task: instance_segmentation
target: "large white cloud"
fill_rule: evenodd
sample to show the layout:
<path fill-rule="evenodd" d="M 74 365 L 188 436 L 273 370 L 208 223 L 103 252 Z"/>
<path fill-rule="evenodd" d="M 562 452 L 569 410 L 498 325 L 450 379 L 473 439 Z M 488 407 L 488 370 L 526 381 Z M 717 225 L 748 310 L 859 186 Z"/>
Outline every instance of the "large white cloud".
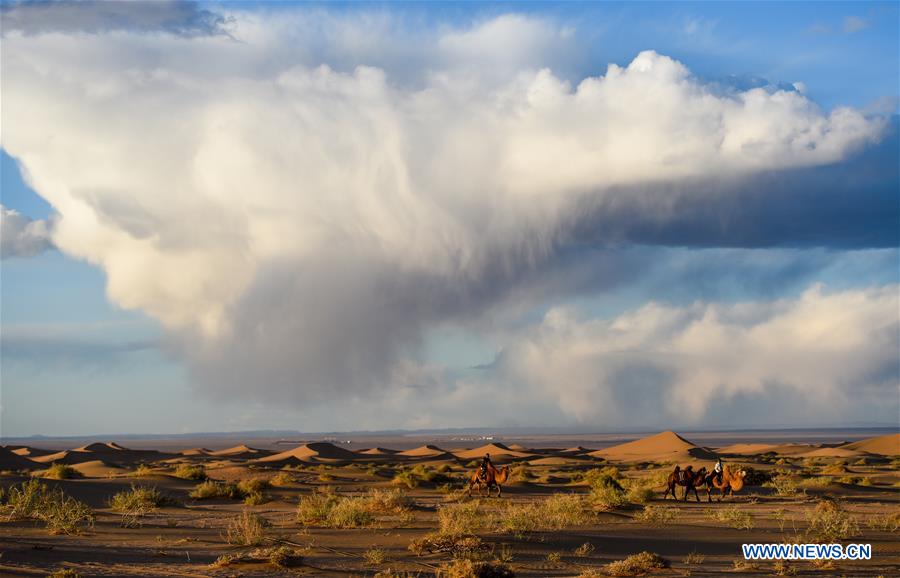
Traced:
<path fill-rule="evenodd" d="M 651 51 L 572 86 L 548 68 L 570 49 L 570 31 L 541 20 L 505 15 L 464 30 L 447 29 L 428 42 L 382 17 L 366 22 L 393 33 L 387 41 L 353 32 L 367 29 L 356 16 L 342 20 L 330 14 L 236 13 L 228 15 L 230 36 L 193 37 L 113 31 L 105 34 L 8 32 L 4 38 L 2 134 L 4 148 L 24 165 L 32 186 L 60 213 L 53 240 L 61 250 L 102 267 L 108 277 L 108 297 L 119 306 L 143 310 L 162 322 L 198 378 L 239 394 L 252 395 L 246 384 L 266 386 L 273 400 L 302 401 L 420 378 L 410 368 L 426 328 L 483 312 L 516 294 L 551 263 L 558 249 L 574 240 L 584 204 L 632 187 L 640 211 L 663 218 L 673 210 L 664 198 L 640 196 L 643 189 L 685 181 L 734 181 L 753 173 L 837 162 L 880 136 L 884 122 L 845 108 L 824 113 L 800 93 L 759 89 L 728 93 L 703 85 L 679 62 Z M 412 67 L 401 64 L 409 54 L 419 54 Z M 299 31 L 320 31 L 306 39 Z"/>
<path fill-rule="evenodd" d="M 528 397 L 559 405 L 562 411 L 578 421 L 618 425 L 710 422 L 710 408 L 729 408 L 716 425 L 751 425 L 756 418 L 766 425 L 808 424 L 817 422 L 846 423 L 864 419 L 890 421 L 900 407 L 900 330 L 898 285 L 829 293 L 816 284 L 797 298 L 758 302 L 727 303 L 699 302 L 683 307 L 652 303 L 610 319 L 587 319 L 568 309 L 552 309 L 538 325 L 512 338 L 493 370 L 495 375 L 483 385 L 488 390 L 492 383 L 522 383 Z M 749 411 L 753 399 L 764 399 L 770 408 L 768 416 Z"/>

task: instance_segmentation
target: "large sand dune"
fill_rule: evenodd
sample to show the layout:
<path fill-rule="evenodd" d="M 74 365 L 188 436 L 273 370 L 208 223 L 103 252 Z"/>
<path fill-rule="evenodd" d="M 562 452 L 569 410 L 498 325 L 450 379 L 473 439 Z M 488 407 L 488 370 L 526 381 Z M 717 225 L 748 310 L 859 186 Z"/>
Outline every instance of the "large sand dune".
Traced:
<path fill-rule="evenodd" d="M 493 458 L 522 458 L 533 457 L 533 453 L 524 452 L 514 450 L 501 443 L 491 443 L 472 449 L 453 452 L 456 457 L 466 460 L 475 459 L 479 459 L 488 454 Z"/>
<path fill-rule="evenodd" d="M 283 452 L 261 458 L 255 461 L 262 463 L 298 461 L 306 462 L 327 461 L 348 461 L 361 458 L 359 454 L 339 447 L 327 442 L 315 442 L 304 444 Z"/>
<path fill-rule="evenodd" d="M 11 471 L 24 470 L 31 470 L 39 468 L 41 465 L 26 457 L 18 455 L 6 447 L 0 447 L 0 470 L 7 470 Z"/>
<path fill-rule="evenodd" d="M 613 461 L 631 462 L 640 461 L 656 461 L 661 462 L 670 461 L 713 460 L 717 457 L 715 453 L 694 444 L 671 431 L 667 431 L 652 436 L 592 452 L 588 455 Z"/>
<path fill-rule="evenodd" d="M 840 447 L 847 450 L 863 452 L 888 456 L 895 456 L 900 455 L 900 433 L 895 433 L 882 436 L 866 439 L 851 443 L 846 444 Z"/>

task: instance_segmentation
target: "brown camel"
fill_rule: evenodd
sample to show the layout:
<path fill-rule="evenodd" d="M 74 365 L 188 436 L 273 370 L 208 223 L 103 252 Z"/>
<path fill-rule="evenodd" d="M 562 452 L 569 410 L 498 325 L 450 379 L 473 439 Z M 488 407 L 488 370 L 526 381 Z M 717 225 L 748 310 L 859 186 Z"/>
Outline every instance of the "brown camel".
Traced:
<path fill-rule="evenodd" d="M 687 501 L 689 491 L 693 491 L 697 502 L 701 502 L 696 488 L 703 487 L 706 480 L 706 467 L 702 467 L 696 472 L 693 471 L 692 466 L 688 466 L 685 470 L 681 471 L 682 476 L 678 476 L 679 470 L 677 469 L 668 475 L 667 482 L 667 488 L 663 498 L 665 500 L 670 492 L 677 501 L 676 490 L 677 485 L 685 486 L 683 500 Z"/>
<path fill-rule="evenodd" d="M 468 495 L 471 496 L 472 487 L 477 487 L 480 495 L 482 488 L 486 488 L 488 497 L 490 497 L 492 488 L 497 487 L 497 497 L 500 497 L 502 493 L 502 485 L 509 479 L 509 467 L 505 466 L 498 471 L 492 464 L 489 464 L 484 479 L 480 477 L 479 470 L 474 471 L 469 478 Z"/>
<path fill-rule="evenodd" d="M 721 483 L 717 478 L 714 472 L 707 476 L 705 482 L 708 498 L 708 502 L 711 502 L 711 494 L 713 489 L 718 489 L 722 493 L 717 500 L 720 501 L 730 493 L 735 493 L 741 490 L 744 484 L 745 470 L 739 470 L 733 473 L 726 464 L 723 470 Z"/>

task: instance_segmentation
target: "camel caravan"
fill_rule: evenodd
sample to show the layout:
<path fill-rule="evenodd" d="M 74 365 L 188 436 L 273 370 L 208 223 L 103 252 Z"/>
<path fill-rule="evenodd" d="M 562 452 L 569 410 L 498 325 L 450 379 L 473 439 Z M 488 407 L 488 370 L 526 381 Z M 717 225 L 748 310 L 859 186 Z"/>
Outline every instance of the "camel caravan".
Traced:
<path fill-rule="evenodd" d="M 677 464 L 667 479 L 666 488 L 663 499 L 667 498 L 670 492 L 673 498 L 677 500 L 676 489 L 678 485 L 684 487 L 683 501 L 687 501 L 690 492 L 693 492 L 697 502 L 700 502 L 698 489 L 705 489 L 707 494 L 708 502 L 712 502 L 712 492 L 717 489 L 720 493 L 718 498 L 719 502 L 730 493 L 733 494 L 743 489 L 746 473 L 743 469 L 732 472 L 730 468 L 718 461 L 715 470 L 708 473 L 705 466 L 695 472 L 691 464 L 682 470 Z"/>

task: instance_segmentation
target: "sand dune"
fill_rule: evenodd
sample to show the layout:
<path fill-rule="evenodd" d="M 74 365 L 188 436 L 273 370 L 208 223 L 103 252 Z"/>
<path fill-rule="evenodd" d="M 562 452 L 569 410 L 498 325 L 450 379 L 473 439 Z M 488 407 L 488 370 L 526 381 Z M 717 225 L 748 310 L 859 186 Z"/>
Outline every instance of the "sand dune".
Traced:
<path fill-rule="evenodd" d="M 134 451 L 136 450 L 131 450 L 113 442 L 98 442 L 77 448 L 71 451 L 82 452 L 100 453 L 115 452 L 123 452 Z"/>
<path fill-rule="evenodd" d="M 318 461 L 322 460 L 331 461 L 347 461 L 357 459 L 360 457 L 357 453 L 347 450 L 326 442 L 315 442 L 304 444 L 283 452 L 274 455 L 266 456 L 254 461 L 263 463 L 300 460 L 301 461 Z"/>
<path fill-rule="evenodd" d="M 51 450 L 47 450 L 25 446 L 8 446 L 14 454 L 24 457 L 32 458 L 56 453 Z"/>
<path fill-rule="evenodd" d="M 360 454 L 375 456 L 390 455 L 394 455 L 400 453 L 396 450 L 379 447 L 375 447 L 358 451 L 357 453 Z"/>
<path fill-rule="evenodd" d="M 862 440 L 840 446 L 844 449 L 883 455 L 888 456 L 895 456 L 900 455 L 900 433 L 895 433 L 886 435 Z"/>
<path fill-rule="evenodd" d="M 192 448 L 181 451 L 179 455 L 191 457 L 198 456 L 208 456 L 213 455 L 213 451 L 209 449 L 200 447 L 201 448 Z"/>
<path fill-rule="evenodd" d="M 85 477 L 94 478 L 104 478 L 117 475 L 127 474 L 131 470 L 110 464 L 101 460 L 94 460 L 85 462 L 71 466 Z"/>
<path fill-rule="evenodd" d="M 581 446 L 574 446 L 560 451 L 560 453 L 573 454 L 585 454 L 594 451 L 588 448 Z"/>
<path fill-rule="evenodd" d="M 516 443 L 512 443 L 514 444 L 510 444 L 507 446 L 510 450 L 519 451 L 528 451 L 528 448 L 525 447 L 520 444 Z"/>
<path fill-rule="evenodd" d="M 533 456 L 535 454 L 514 450 L 500 443 L 491 443 L 477 448 L 452 452 L 457 457 L 461 459 L 477 459 L 481 458 L 486 454 L 490 454 L 492 459 L 496 457 L 517 458 L 524 458 Z"/>
<path fill-rule="evenodd" d="M 208 454 L 212 456 L 235 458 L 240 459 L 259 458 L 271 454 L 271 452 L 242 444 L 240 445 L 225 449 L 216 451 L 212 451 Z"/>
<path fill-rule="evenodd" d="M 433 445 L 424 445 L 410 450 L 400 451 L 397 455 L 412 457 L 426 457 L 430 458 L 437 457 L 442 457 L 448 455 L 452 457 L 452 454 L 443 449 Z"/>
<path fill-rule="evenodd" d="M 773 452 L 776 445 L 771 444 L 751 443 L 743 443 L 741 444 L 735 444 L 728 446 L 717 448 L 717 453 L 724 455 L 759 455 Z"/>
<path fill-rule="evenodd" d="M 13 471 L 26 469 L 29 470 L 37 469 L 40 465 L 31 459 L 17 454 L 5 447 L 0 447 L 0 470 L 9 470 Z"/>
<path fill-rule="evenodd" d="M 667 431 L 648 437 L 592 452 L 587 455 L 617 461 L 672 461 L 711 460 L 716 459 L 716 454 L 704 448 L 695 445 L 672 431 Z"/>
<path fill-rule="evenodd" d="M 849 458 L 858 457 L 864 455 L 864 452 L 838 447 L 823 447 L 818 449 L 796 455 L 796 457 L 813 458 L 817 457 L 834 458 Z"/>

